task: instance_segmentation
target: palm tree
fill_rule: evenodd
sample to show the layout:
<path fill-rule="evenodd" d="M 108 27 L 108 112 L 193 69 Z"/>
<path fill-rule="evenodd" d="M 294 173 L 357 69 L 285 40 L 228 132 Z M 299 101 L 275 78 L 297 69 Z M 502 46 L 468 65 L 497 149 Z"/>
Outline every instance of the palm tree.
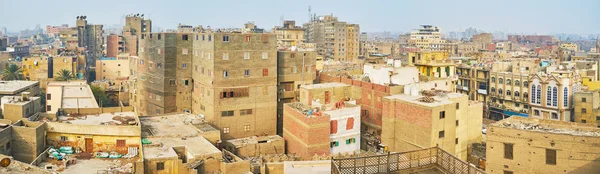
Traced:
<path fill-rule="evenodd" d="M 57 81 L 66 81 L 70 80 L 75 79 L 74 75 L 70 71 L 66 69 L 63 69 L 61 70 L 57 73 L 58 75 L 59 76 L 54 79 Z"/>
<path fill-rule="evenodd" d="M 18 66 L 14 64 L 10 64 L 9 66 L 2 71 L 2 80 L 23 80 L 26 78 L 24 78 L 22 69 Z"/>

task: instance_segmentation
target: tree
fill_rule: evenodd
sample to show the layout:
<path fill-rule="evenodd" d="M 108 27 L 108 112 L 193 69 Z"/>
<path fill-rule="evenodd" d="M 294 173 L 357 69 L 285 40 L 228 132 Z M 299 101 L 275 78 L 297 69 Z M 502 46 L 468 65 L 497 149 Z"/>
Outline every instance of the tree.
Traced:
<path fill-rule="evenodd" d="M 94 85 L 90 85 L 90 87 L 94 96 L 96 100 L 100 106 L 105 107 L 109 105 L 108 97 L 107 96 L 104 89 L 102 87 Z"/>
<path fill-rule="evenodd" d="M 25 80 L 22 69 L 18 66 L 14 64 L 10 64 L 9 66 L 2 71 L 2 80 Z"/>
<path fill-rule="evenodd" d="M 56 81 L 66 81 L 70 80 L 75 79 L 75 77 L 71 71 L 69 70 L 63 69 L 58 72 L 58 77 L 55 78 Z"/>

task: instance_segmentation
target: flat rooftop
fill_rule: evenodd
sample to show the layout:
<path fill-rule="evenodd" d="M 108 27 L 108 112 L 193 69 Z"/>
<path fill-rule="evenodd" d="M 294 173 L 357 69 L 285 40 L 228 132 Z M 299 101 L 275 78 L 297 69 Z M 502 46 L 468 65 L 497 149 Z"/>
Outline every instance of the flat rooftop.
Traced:
<path fill-rule="evenodd" d="M 60 90 L 55 88 L 61 88 L 62 96 L 62 101 L 61 108 L 99 108 L 98 102 L 97 103 L 89 85 L 84 81 L 72 81 L 68 82 L 49 82 L 47 91 L 54 91 L 50 89 Z"/>
<path fill-rule="evenodd" d="M 587 125 L 576 123 L 559 121 L 549 120 L 541 120 L 529 118 L 517 117 L 509 117 L 511 118 L 504 119 L 495 123 L 491 124 L 491 126 L 507 128 L 512 129 L 517 129 L 526 131 L 547 133 L 568 135 L 579 136 L 600 137 L 600 129 L 592 125 Z"/>
<path fill-rule="evenodd" d="M 256 137 L 256 136 L 241 138 L 229 140 L 227 140 L 227 142 L 232 144 L 237 148 L 242 147 L 248 144 L 257 144 L 260 142 L 258 141 L 268 143 L 274 141 L 283 141 L 283 138 L 280 136 L 276 135 L 272 135 L 270 136 L 266 136 Z"/>
<path fill-rule="evenodd" d="M 58 116 L 58 120 L 61 122 L 68 122 L 72 124 L 91 125 L 139 125 L 139 122 L 135 113 L 133 112 L 117 112 L 113 113 L 106 113 L 90 115 L 80 116 Z"/>
<path fill-rule="evenodd" d="M 195 156 L 203 156 L 221 155 L 221 151 L 218 149 L 202 136 L 198 136 L 196 137 L 181 138 L 179 137 L 162 137 L 146 138 L 153 144 L 143 145 L 144 149 L 143 154 L 144 159 L 163 158 L 175 157 L 176 158 L 178 157 L 176 152 L 174 151 L 173 147 L 186 147 L 186 153 Z M 189 158 L 194 158 L 190 156 Z"/>
<path fill-rule="evenodd" d="M 327 88 L 340 87 L 349 86 L 349 85 L 341 83 L 337 83 L 335 82 L 333 83 L 324 83 L 318 84 L 306 85 L 302 85 L 301 88 L 310 89 Z"/>
<path fill-rule="evenodd" d="M 5 96 L 0 99 L 0 100 L 2 104 L 6 104 L 23 105 L 29 103 L 31 101 L 37 100 L 41 97 L 29 97 L 29 99 L 28 101 L 24 101 L 22 100 L 22 96 Z"/>
<path fill-rule="evenodd" d="M 0 81 L 0 94 L 5 95 L 16 94 L 26 89 L 34 86 L 37 85 L 39 86 L 39 82 L 37 81 Z"/>
<path fill-rule="evenodd" d="M 140 121 L 142 126 L 142 137 L 194 137 L 200 135 L 202 132 L 199 130 L 208 130 L 206 131 L 213 130 L 205 126 L 209 126 L 202 122 L 201 117 L 196 115 L 185 113 L 181 113 L 179 114 L 169 114 L 154 116 L 146 116 L 140 117 Z M 202 125 L 203 129 L 199 129 L 194 125 Z"/>
<path fill-rule="evenodd" d="M 398 94 L 385 97 L 386 99 L 395 100 L 399 100 L 424 106 L 431 107 L 435 107 L 455 103 L 449 99 L 461 97 L 466 95 L 458 93 L 450 92 L 440 92 L 438 89 L 437 92 L 434 92 L 435 95 L 431 96 L 423 95 L 416 95 Z M 434 102 L 426 102 L 422 100 L 427 100 L 427 98 L 432 98 Z"/>

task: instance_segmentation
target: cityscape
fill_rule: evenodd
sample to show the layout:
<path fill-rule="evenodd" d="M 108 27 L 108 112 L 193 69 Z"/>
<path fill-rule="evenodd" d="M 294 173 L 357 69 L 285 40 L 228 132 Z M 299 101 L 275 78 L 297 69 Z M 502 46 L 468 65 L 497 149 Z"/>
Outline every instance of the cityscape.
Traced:
<path fill-rule="evenodd" d="M 56 12 L 38 11 L 45 3 L 3 2 L 9 9 L 0 11 L 0 115 L 0 173 L 7 173 L 188 174 L 298 174 L 315 173 L 352 174 L 399 173 L 422 174 L 481 174 L 564 173 L 587 174 L 600 173 L 600 32 L 598 22 L 600 2 L 591 1 L 505 2 L 483 2 L 467 0 L 427 2 L 363 1 L 322 2 L 316 1 L 288 2 L 266 0 L 247 2 L 174 2 L 164 5 L 164 11 L 157 11 L 163 2 L 131 5 L 135 2 L 98 2 L 61 9 L 54 3 L 45 7 Z M 16 6 L 32 6 L 31 12 L 18 16 Z M 227 8 L 229 12 L 206 15 Z M 549 12 L 554 10 L 558 14 L 534 15 Z"/>

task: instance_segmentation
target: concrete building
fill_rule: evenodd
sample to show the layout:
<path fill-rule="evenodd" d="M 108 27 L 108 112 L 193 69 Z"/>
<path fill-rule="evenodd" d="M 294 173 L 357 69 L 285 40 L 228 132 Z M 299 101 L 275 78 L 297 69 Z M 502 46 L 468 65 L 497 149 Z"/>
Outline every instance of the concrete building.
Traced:
<path fill-rule="evenodd" d="M 207 121 L 222 131 L 222 136 L 225 140 L 260 135 L 275 135 L 277 122 L 277 80 L 278 76 L 277 69 L 277 39 L 275 34 L 269 33 L 242 33 L 223 31 L 212 31 L 199 28 L 189 39 L 193 41 L 193 49 L 188 50 L 191 56 L 193 52 L 193 66 L 188 66 L 193 79 L 188 83 L 194 87 L 190 102 L 193 107 L 192 113 L 204 115 Z M 184 71 L 177 70 L 178 75 Z M 180 80 L 186 78 L 176 78 Z"/>
<path fill-rule="evenodd" d="M 546 35 L 508 35 L 508 41 L 513 42 L 511 43 L 528 44 L 533 44 L 535 45 L 552 43 L 556 43 L 558 40 L 552 36 Z"/>
<path fill-rule="evenodd" d="M 118 57 L 116 56 L 125 51 L 125 49 L 126 45 L 124 41 L 124 37 L 119 35 L 111 34 L 113 35 L 108 35 L 106 41 L 106 57 Z"/>
<path fill-rule="evenodd" d="M 276 135 L 272 135 L 270 136 L 262 136 L 258 137 L 256 136 L 236 139 L 228 140 L 224 142 L 224 148 L 238 156 L 242 158 L 256 157 L 266 155 L 284 154 L 285 150 L 285 143 L 284 139 L 280 136 Z"/>
<path fill-rule="evenodd" d="M 359 55 L 359 42 L 360 26 L 357 24 L 350 24 L 346 22 L 340 21 L 332 15 L 324 15 L 326 16 L 312 17 L 311 20 L 303 25 L 306 30 L 306 34 L 305 38 L 308 43 L 316 43 L 317 53 L 326 60 L 330 60 L 351 62 L 356 60 Z"/>
<path fill-rule="evenodd" d="M 574 122 L 581 123 L 595 123 L 600 129 L 600 93 L 596 90 L 591 91 L 587 90 L 585 91 L 579 91 L 574 93 Z"/>
<path fill-rule="evenodd" d="M 482 135 L 481 130 L 482 124 L 482 113 L 483 103 L 470 101 L 466 95 L 435 90 L 433 91 L 421 91 L 426 96 L 418 96 L 419 91 L 415 88 L 407 91 L 403 94 L 394 95 L 383 98 L 383 119 L 381 140 L 382 144 L 386 145 L 390 151 L 402 152 L 423 149 L 436 146 L 463 160 L 467 160 L 467 148 L 472 143 L 482 141 Z"/>
<path fill-rule="evenodd" d="M 589 125 L 549 120 L 518 117 L 512 117 L 489 125 L 487 131 L 486 158 L 486 172 L 491 173 L 600 173 L 600 162 L 598 161 L 600 148 L 596 144 L 600 139 L 600 131 L 593 125 Z"/>
<path fill-rule="evenodd" d="M 66 70 L 70 71 L 74 76 L 84 71 L 83 67 L 78 67 L 78 60 L 77 56 L 72 55 L 65 54 L 67 55 L 53 57 L 39 56 L 35 56 L 24 58 L 21 64 L 22 64 L 23 74 L 27 80 L 40 81 L 44 87 L 46 82 L 51 81 L 56 77 L 61 70 Z"/>
<path fill-rule="evenodd" d="M 96 80 L 124 81 L 127 80 L 130 74 L 130 68 L 129 64 L 130 62 L 129 58 L 129 54 L 122 54 L 115 57 L 102 57 L 97 60 L 96 65 Z"/>
<path fill-rule="evenodd" d="M 100 108 L 88 84 L 84 81 L 72 81 L 70 82 L 49 82 L 46 89 L 46 112 L 51 114 L 55 114 L 60 109 L 71 109 L 94 108 Z"/>
<path fill-rule="evenodd" d="M 299 90 L 302 85 L 311 85 L 316 79 L 316 57 L 317 55 L 314 49 L 289 49 L 283 50 L 281 49 L 277 51 L 277 69 L 278 73 L 277 82 L 278 87 L 277 92 L 278 99 L 277 106 L 277 134 L 282 135 L 283 119 L 283 104 L 285 103 L 296 102 L 299 98 Z"/>
<path fill-rule="evenodd" d="M 561 75 L 554 75 L 538 74 L 530 75 L 529 80 L 531 94 L 529 102 L 531 116 L 532 118 L 556 120 L 567 121 L 574 121 L 573 111 L 574 105 L 574 101 L 573 97 L 575 92 L 581 91 L 582 87 L 581 79 L 579 75 L 570 71 L 560 71 Z"/>
<path fill-rule="evenodd" d="M 46 144 L 45 133 L 47 124 L 44 122 L 33 122 L 26 119 L 20 120 L 13 122 L 9 120 L 0 119 L 0 154 L 12 156 L 14 160 L 26 163 L 31 163 L 41 156 L 47 156 L 47 154 L 42 154 L 47 147 Z M 1 172 L 4 167 L 2 167 Z"/>
<path fill-rule="evenodd" d="M 456 91 L 459 93 L 468 95 L 470 100 L 478 101 L 486 103 L 489 99 L 488 94 L 489 87 L 490 69 L 492 69 L 488 66 L 480 65 L 473 65 L 461 64 L 456 67 L 456 74 L 459 79 L 456 85 Z"/>
<path fill-rule="evenodd" d="M 152 23 L 150 19 L 146 19 L 144 18 L 144 14 L 130 14 L 126 16 L 125 21 L 125 25 L 123 28 L 123 33 L 129 33 L 134 36 L 139 36 L 143 34 L 147 34 L 151 33 L 152 25 Z"/>
<path fill-rule="evenodd" d="M 421 25 L 421 28 L 417 29 L 418 30 L 410 32 L 410 38 L 408 41 L 408 46 L 415 47 L 422 51 L 441 51 L 446 52 L 450 54 L 455 54 L 456 52 L 457 45 L 441 38 L 441 29 L 436 26 L 428 25 Z"/>
<path fill-rule="evenodd" d="M 0 37 L 0 51 L 7 51 L 8 43 L 8 38 L 2 37 Z"/>
<path fill-rule="evenodd" d="M 574 52 L 580 51 L 579 50 L 579 46 L 575 43 L 562 43 L 560 46 L 560 48 Z"/>
<path fill-rule="evenodd" d="M 277 26 L 273 28 L 273 32 L 277 34 L 277 47 L 280 49 L 289 48 L 293 46 L 301 47 L 305 42 L 306 41 L 305 36 L 305 29 L 300 26 L 295 26 L 295 21 L 291 20 L 292 21 L 284 21 L 283 26 Z"/>
<path fill-rule="evenodd" d="M 21 96 L 5 96 L 1 98 L 1 104 L 3 119 L 9 120 L 13 122 L 16 122 L 24 118 L 35 117 L 42 111 L 41 98 L 39 97 L 31 97 L 28 92 L 23 92 Z"/>
<path fill-rule="evenodd" d="M 63 24 L 59 26 L 53 26 L 47 25 L 46 28 L 46 34 L 49 35 L 58 36 L 60 33 L 60 31 L 66 30 L 70 29 L 69 28 L 68 24 Z"/>
<path fill-rule="evenodd" d="M 408 65 L 417 67 L 419 69 L 420 75 L 433 78 L 453 78 L 455 74 L 455 67 L 454 61 L 450 60 L 447 52 L 439 51 L 433 52 L 412 52 L 408 53 Z"/>
<path fill-rule="evenodd" d="M 85 55 L 87 60 L 86 67 L 90 66 L 95 67 L 96 60 L 103 55 L 104 47 L 103 25 L 88 24 L 87 20 L 87 16 L 78 16 L 76 22 L 75 30 L 77 30 L 78 47 L 85 48 L 87 54 Z"/>
<path fill-rule="evenodd" d="M 22 92 L 29 92 L 30 97 L 31 96 L 38 96 L 40 93 L 40 82 L 34 81 L 0 81 L 0 97 L 9 96 L 20 96 Z"/>
<path fill-rule="evenodd" d="M 351 154 L 360 151 L 360 124 L 358 120 L 360 116 L 360 106 L 355 105 L 356 101 L 349 100 L 351 95 L 350 94 L 351 86 L 339 83 L 325 83 L 323 84 L 306 85 L 301 87 L 300 94 L 300 102 L 284 104 L 284 119 L 283 136 L 286 142 L 286 153 L 298 155 L 301 159 L 308 159 L 317 154 Z"/>
<path fill-rule="evenodd" d="M 529 83 L 530 76 L 528 73 L 512 72 L 492 72 L 490 80 L 490 101 L 488 104 L 489 113 L 488 118 L 495 120 L 500 120 L 515 115 L 529 117 L 529 94 L 531 94 Z"/>

